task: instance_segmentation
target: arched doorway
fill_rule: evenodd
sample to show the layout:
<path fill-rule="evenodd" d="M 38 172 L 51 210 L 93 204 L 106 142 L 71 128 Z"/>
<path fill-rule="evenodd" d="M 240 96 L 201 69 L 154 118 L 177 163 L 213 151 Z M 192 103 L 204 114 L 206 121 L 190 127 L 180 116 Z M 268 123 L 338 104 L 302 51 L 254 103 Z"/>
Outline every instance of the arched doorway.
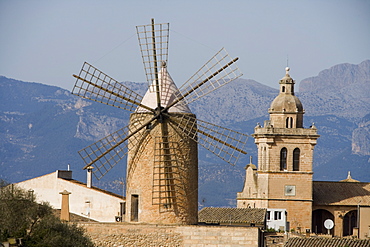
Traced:
<path fill-rule="evenodd" d="M 316 233 L 317 234 L 327 234 L 328 232 L 328 231 L 324 226 L 324 224 L 325 220 L 330 219 L 334 222 L 334 218 L 333 214 L 326 210 L 322 209 L 316 209 L 318 210 L 314 210 L 312 214 L 312 232 Z M 333 235 L 334 231 L 334 227 L 330 230 L 330 234 Z"/>
<path fill-rule="evenodd" d="M 353 235 L 353 228 L 357 227 L 357 210 L 353 210 L 351 211 L 350 211 L 346 214 L 345 215 L 343 219 L 343 236 L 346 236 Z"/>

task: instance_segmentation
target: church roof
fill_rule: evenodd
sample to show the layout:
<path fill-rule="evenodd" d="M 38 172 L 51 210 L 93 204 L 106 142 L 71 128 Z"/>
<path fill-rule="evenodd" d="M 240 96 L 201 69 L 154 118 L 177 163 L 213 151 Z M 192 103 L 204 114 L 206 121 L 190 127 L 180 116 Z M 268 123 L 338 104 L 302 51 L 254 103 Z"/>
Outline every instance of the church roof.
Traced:
<path fill-rule="evenodd" d="M 272 102 L 270 107 L 269 112 L 283 112 L 288 113 L 292 112 L 295 113 L 299 112 L 303 112 L 303 106 L 301 102 L 298 98 L 297 96 L 288 94 L 279 94 Z"/>
<path fill-rule="evenodd" d="M 215 224 L 220 224 L 224 223 L 233 224 L 237 223 L 242 224 L 254 224 L 263 225 L 265 221 L 266 209 L 260 208 L 223 208 L 209 207 L 205 207 L 199 211 L 198 216 L 198 222 L 202 223 Z"/>
<path fill-rule="evenodd" d="M 349 170 L 348 173 L 348 174 L 346 179 L 339 181 L 342 182 L 359 182 L 359 181 L 352 178 Z"/>
<path fill-rule="evenodd" d="M 335 238 L 329 238 L 315 237 L 313 238 L 290 238 L 286 244 L 285 243 L 284 247 L 313 247 L 311 246 L 320 247 L 341 247 L 345 246 L 350 247 L 369 247 L 370 245 L 370 239 L 363 239 L 361 240 L 357 239 Z"/>
<path fill-rule="evenodd" d="M 176 100 L 181 94 L 180 94 L 179 90 L 175 84 L 173 80 L 169 74 L 167 68 L 165 64 L 163 64 L 161 69 L 158 73 L 158 78 L 160 95 L 160 99 L 161 107 L 166 107 Z M 142 99 L 141 104 L 145 105 L 153 109 L 157 108 L 156 80 L 155 79 L 151 85 L 150 85 L 148 90 Z M 168 111 L 170 112 L 185 113 L 191 113 L 190 109 L 184 101 L 180 101 L 180 102 L 171 107 Z M 141 107 L 138 107 L 136 111 L 137 113 L 149 112 L 148 110 Z"/>
<path fill-rule="evenodd" d="M 290 68 L 286 67 L 286 75 L 280 80 L 279 84 L 283 85 L 282 86 L 279 95 L 275 98 L 271 104 L 269 111 L 270 113 L 275 112 L 279 112 L 279 113 L 283 112 L 290 113 L 294 113 L 303 112 L 303 107 L 301 102 L 298 97 L 294 95 L 294 89 L 293 85 L 295 84 L 294 80 L 290 77 L 289 72 Z M 289 88 L 288 86 L 289 83 Z"/>
<path fill-rule="evenodd" d="M 313 181 L 313 197 L 314 205 L 334 205 L 357 206 L 360 202 L 360 205 L 370 205 L 370 183 L 356 182 L 335 182 Z"/>

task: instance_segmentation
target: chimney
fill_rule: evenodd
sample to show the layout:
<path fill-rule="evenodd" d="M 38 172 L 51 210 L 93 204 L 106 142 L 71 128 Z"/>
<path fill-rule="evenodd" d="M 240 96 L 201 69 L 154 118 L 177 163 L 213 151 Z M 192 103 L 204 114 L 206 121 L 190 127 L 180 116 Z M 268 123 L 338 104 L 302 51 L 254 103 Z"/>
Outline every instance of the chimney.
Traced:
<path fill-rule="evenodd" d="M 67 180 L 71 180 L 72 178 L 72 171 L 58 170 L 56 172 L 57 178 L 65 179 Z"/>
<path fill-rule="evenodd" d="M 68 221 L 70 220 L 69 203 L 69 195 L 72 193 L 65 190 L 61 192 L 60 193 L 58 193 L 62 195 L 61 210 L 60 219 L 63 220 Z"/>
<path fill-rule="evenodd" d="M 92 187 L 92 169 L 95 167 L 90 166 L 88 167 L 87 168 L 87 187 L 90 188 Z"/>

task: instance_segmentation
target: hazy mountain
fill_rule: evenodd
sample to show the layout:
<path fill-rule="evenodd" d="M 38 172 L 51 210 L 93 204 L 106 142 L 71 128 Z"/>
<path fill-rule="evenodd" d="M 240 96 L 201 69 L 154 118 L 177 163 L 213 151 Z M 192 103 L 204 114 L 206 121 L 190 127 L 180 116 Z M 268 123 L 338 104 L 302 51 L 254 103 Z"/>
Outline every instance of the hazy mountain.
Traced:
<path fill-rule="evenodd" d="M 359 123 L 357 128 L 353 131 L 352 138 L 352 153 L 362 155 L 370 155 L 370 114 L 367 114 Z"/>
<path fill-rule="evenodd" d="M 318 76 L 312 77 L 302 80 L 299 86 L 299 96 L 302 101 L 306 103 L 304 105 L 306 112 L 310 115 L 326 115 L 330 114 L 342 117 L 354 121 L 358 121 L 370 112 L 370 60 L 367 60 L 357 65 L 349 64 L 342 64 L 336 65 L 328 69 L 321 71 Z"/>
<path fill-rule="evenodd" d="M 267 111 L 272 101 L 278 93 L 278 90 L 269 87 L 252 80 L 238 79 L 226 85 L 219 89 L 196 101 L 191 104 L 191 109 L 197 116 L 199 118 L 206 121 L 221 125 L 226 125 L 249 120 L 268 115 Z"/>
<path fill-rule="evenodd" d="M 23 82 L 0 76 L 0 177 L 11 182 L 16 182 L 49 173 L 59 169 L 66 169 L 69 163 L 75 178 L 85 182 L 85 172 L 81 170 L 84 165 L 77 151 L 89 145 L 112 132 L 127 125 L 130 112 L 90 101 L 71 95 L 69 91 L 56 87 L 35 83 Z M 296 94 L 301 100 L 306 111 L 304 124 L 306 128 L 314 122 L 321 136 L 315 149 L 314 166 L 314 179 L 319 180 L 340 180 L 345 178 L 349 169 L 353 177 L 361 181 L 370 181 L 370 149 L 369 144 L 370 114 L 370 74 L 370 61 L 365 61 L 359 65 L 341 64 L 320 72 L 318 76 L 303 80 L 300 84 L 300 92 Z M 269 117 L 267 111 L 278 90 L 266 86 L 252 80 L 239 79 L 191 104 L 191 108 L 198 118 L 210 122 L 249 134 L 253 133 L 257 122 L 261 123 Z M 256 147 L 251 136 L 247 146 L 248 155 L 242 157 L 235 167 L 226 164 L 205 149 L 199 147 L 199 203 L 207 206 L 218 206 L 235 205 L 236 193 L 242 190 L 245 173 L 244 168 L 251 154 L 256 164 Z M 125 177 L 125 159 L 107 176 L 95 184 L 122 194 L 122 186 L 117 181 Z M 141 94 L 146 92 L 146 83 L 124 82 L 132 89 Z M 280 78 L 276 79 L 277 86 Z"/>

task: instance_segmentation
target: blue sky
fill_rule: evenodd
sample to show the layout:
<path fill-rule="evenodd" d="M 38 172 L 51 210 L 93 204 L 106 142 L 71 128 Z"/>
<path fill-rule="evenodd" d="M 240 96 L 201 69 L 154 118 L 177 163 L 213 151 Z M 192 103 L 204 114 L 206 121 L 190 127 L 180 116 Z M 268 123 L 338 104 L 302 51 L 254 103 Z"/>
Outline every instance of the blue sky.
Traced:
<path fill-rule="evenodd" d="M 277 88 L 279 79 L 284 76 L 288 58 L 291 76 L 298 82 L 305 78 L 316 75 L 322 70 L 340 63 L 351 63 L 356 64 L 370 58 L 370 0 L 328 0 L 292 1 L 206 0 L 191 1 L 147 0 L 104 1 L 92 0 L 71 1 L 37 0 L 22 1 L 18 0 L 0 0 L 0 75 L 16 79 L 54 85 L 71 90 L 74 84 L 73 73 L 78 73 L 85 60 L 117 80 L 142 82 L 146 80 L 136 35 L 135 25 L 149 24 L 152 17 L 157 23 L 170 22 L 169 64 L 168 69 L 175 82 L 180 85 L 184 82 L 220 48 L 225 47 L 232 57 L 239 57 L 238 66 L 246 79 L 252 79 L 269 86 Z"/>

